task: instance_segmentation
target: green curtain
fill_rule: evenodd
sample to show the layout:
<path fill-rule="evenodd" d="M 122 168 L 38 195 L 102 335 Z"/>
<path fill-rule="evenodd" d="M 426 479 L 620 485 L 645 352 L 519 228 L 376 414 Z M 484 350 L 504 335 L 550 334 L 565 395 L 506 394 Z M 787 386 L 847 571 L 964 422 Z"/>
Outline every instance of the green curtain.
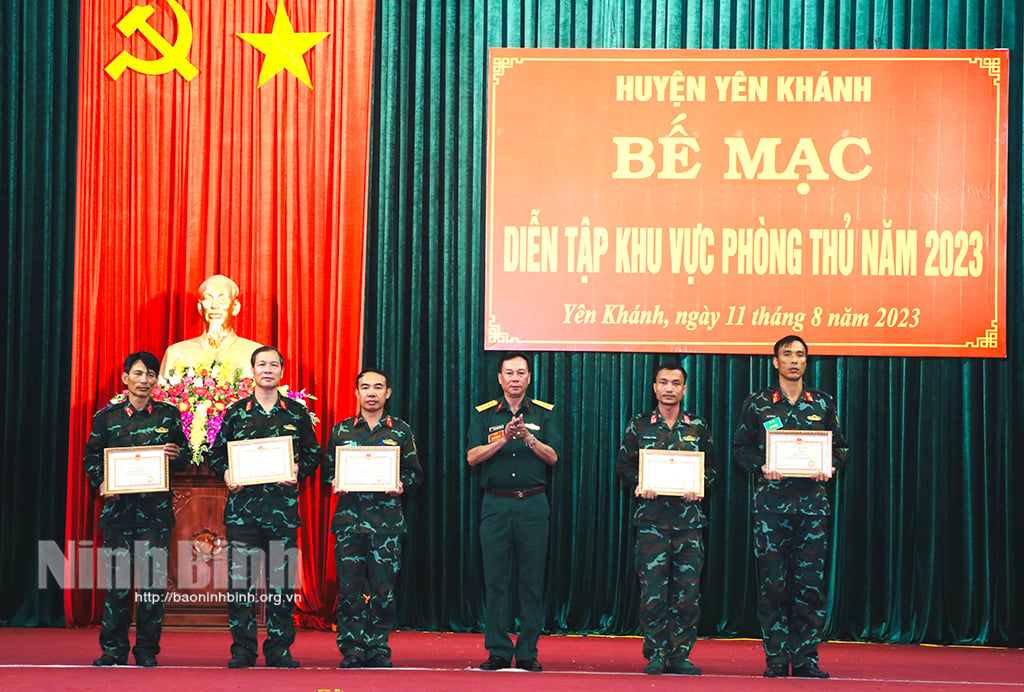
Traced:
<path fill-rule="evenodd" d="M 482 623 L 482 577 L 478 536 L 479 493 L 474 473 L 464 464 L 464 435 L 472 405 L 496 396 L 496 357 L 482 350 L 487 47 L 491 46 L 629 48 L 1011 48 L 1011 80 L 1008 275 L 1008 357 L 1004 360 L 843 357 L 813 358 L 807 381 L 836 395 L 852 451 L 849 467 L 835 484 L 829 637 L 858 641 L 1024 644 L 1024 532 L 1024 474 L 1016 469 L 1014 452 L 1024 444 L 1018 393 L 1024 390 L 1020 323 L 1024 320 L 1021 250 L 1021 20 L 1019 3 L 994 0 L 687 1 L 683 0 L 418 0 L 378 3 L 368 252 L 365 362 L 385 367 L 393 377 L 392 410 L 412 423 L 427 476 L 426 486 L 407 502 L 410 524 L 398 597 L 401 621 L 406 628 L 479 630 Z M 613 479 L 613 457 L 628 416 L 650 404 L 649 382 L 659 354 L 537 353 L 534 365 L 534 395 L 557 403 L 567 428 L 563 459 L 553 471 L 547 626 L 550 632 L 636 633 L 638 586 L 631 568 L 630 500 Z M 728 447 L 742 398 L 773 379 L 768 355 L 752 357 L 692 355 L 683 359 L 690 376 L 686 407 L 710 418 L 725 474 L 724 488 L 711 497 L 701 631 L 704 636 L 757 636 L 747 477 L 732 470 Z"/>
<path fill-rule="evenodd" d="M 0 356 L 5 371 L 0 380 L 0 535 L 0 625 L 63 625 L 62 594 L 56 587 L 40 590 L 37 585 L 38 540 L 62 541 L 69 413 L 69 388 L 72 315 L 77 89 L 78 2 L 43 0 L 27 5 L 21 0 L 0 0 L 0 204 L 6 269 L 0 304 L 4 317 Z"/>

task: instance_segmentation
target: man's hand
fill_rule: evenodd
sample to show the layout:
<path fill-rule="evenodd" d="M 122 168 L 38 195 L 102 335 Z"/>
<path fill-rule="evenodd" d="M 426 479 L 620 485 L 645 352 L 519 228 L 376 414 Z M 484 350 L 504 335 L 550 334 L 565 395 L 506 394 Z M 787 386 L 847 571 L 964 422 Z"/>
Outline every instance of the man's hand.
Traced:
<path fill-rule="evenodd" d="M 223 476 L 223 480 L 225 484 L 228 488 L 230 493 L 235 493 L 239 491 L 242 487 L 241 485 L 232 485 L 229 480 L 229 472 L 225 471 Z"/>
<path fill-rule="evenodd" d="M 761 467 L 763 476 L 768 480 L 774 480 L 772 481 L 782 480 L 783 478 L 782 474 L 775 470 L 769 470 L 767 463 Z"/>
<path fill-rule="evenodd" d="M 640 487 L 638 484 L 635 490 L 635 495 L 644 499 L 652 500 L 657 498 L 658 496 L 657 492 L 651 489 L 641 491 Z"/>
<path fill-rule="evenodd" d="M 404 491 L 404 487 L 403 483 L 399 480 L 397 490 L 391 491 L 386 492 L 387 495 L 396 496 L 400 496 Z"/>
<path fill-rule="evenodd" d="M 168 443 L 163 446 L 163 450 L 165 454 L 170 460 L 176 459 L 181 455 L 181 450 L 179 446 L 174 443 Z"/>
<path fill-rule="evenodd" d="M 292 473 L 296 480 L 282 481 L 278 484 L 288 486 L 293 486 L 297 485 L 298 468 L 297 464 L 293 462 L 292 467 Z"/>
<path fill-rule="evenodd" d="M 508 439 L 521 439 L 528 435 L 529 433 L 523 422 L 523 414 L 519 414 L 518 416 L 512 418 L 508 424 L 506 424 L 504 431 L 504 436 Z"/>

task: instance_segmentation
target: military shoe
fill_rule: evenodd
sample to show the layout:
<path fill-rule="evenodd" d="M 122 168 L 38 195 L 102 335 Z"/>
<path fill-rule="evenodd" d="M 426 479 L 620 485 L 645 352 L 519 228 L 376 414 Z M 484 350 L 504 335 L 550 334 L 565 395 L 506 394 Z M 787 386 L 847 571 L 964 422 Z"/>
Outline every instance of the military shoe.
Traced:
<path fill-rule="evenodd" d="M 643 670 L 644 674 L 658 675 L 666 673 L 666 663 L 664 659 L 659 657 L 651 658 Z"/>
<path fill-rule="evenodd" d="M 101 656 L 93 661 L 92 665 L 98 667 L 118 666 L 125 665 L 127 661 L 120 660 L 113 655 L 108 653 L 103 653 Z"/>
<path fill-rule="evenodd" d="M 152 652 L 137 652 L 135 655 L 136 666 L 151 668 L 158 666 L 157 658 Z"/>
<path fill-rule="evenodd" d="M 236 654 L 229 659 L 227 666 L 230 669 L 236 669 L 249 668 L 255 666 L 255 660 L 247 656 Z"/>
<path fill-rule="evenodd" d="M 494 671 L 509 668 L 510 664 L 509 660 L 491 654 L 487 660 L 480 664 L 479 669 L 487 671 Z"/>
<path fill-rule="evenodd" d="M 800 666 L 794 666 L 792 670 L 792 676 L 806 678 L 827 679 L 830 677 L 829 673 L 820 669 L 817 663 L 812 661 Z"/>
<path fill-rule="evenodd" d="M 271 662 L 267 663 L 268 667 L 287 669 L 296 669 L 301 667 L 300 663 L 289 654 L 285 654 Z"/>
<path fill-rule="evenodd" d="M 364 663 L 362 659 L 354 656 L 345 656 L 339 664 L 339 668 L 344 669 L 354 669 L 363 667 Z"/>
<path fill-rule="evenodd" d="M 789 664 L 769 664 L 768 668 L 763 672 L 763 677 L 771 678 L 788 677 L 789 675 Z"/>
<path fill-rule="evenodd" d="M 387 654 L 377 654 L 364 662 L 363 667 L 368 668 L 392 668 L 393 664 L 390 658 Z"/>
<path fill-rule="evenodd" d="M 534 658 L 535 659 L 516 659 L 516 667 L 523 670 L 531 672 L 540 672 L 543 670 L 541 665 L 538 660 Z"/>
<path fill-rule="evenodd" d="M 698 676 L 702 675 L 702 670 L 687 659 L 680 662 L 670 662 L 665 671 L 670 674 L 683 675 Z"/>

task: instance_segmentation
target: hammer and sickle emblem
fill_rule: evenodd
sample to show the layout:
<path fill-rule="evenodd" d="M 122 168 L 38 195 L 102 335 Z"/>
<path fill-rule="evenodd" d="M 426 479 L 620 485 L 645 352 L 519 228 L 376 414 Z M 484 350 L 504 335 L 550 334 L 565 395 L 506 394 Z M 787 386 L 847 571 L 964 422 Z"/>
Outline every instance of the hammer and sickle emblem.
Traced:
<path fill-rule="evenodd" d="M 174 69 L 187 81 L 191 81 L 198 73 L 198 69 L 188 61 L 188 55 L 193 37 L 192 27 L 189 16 L 182 6 L 174 0 L 166 0 L 174 13 L 178 27 L 177 37 L 173 45 L 148 23 L 148 19 L 155 13 L 151 5 L 135 6 L 116 24 L 116 28 L 127 38 L 137 31 L 161 54 L 160 58 L 149 60 L 139 58 L 125 51 L 118 54 L 105 68 L 108 75 L 116 81 L 127 68 L 145 74 L 153 75 L 164 74 Z"/>

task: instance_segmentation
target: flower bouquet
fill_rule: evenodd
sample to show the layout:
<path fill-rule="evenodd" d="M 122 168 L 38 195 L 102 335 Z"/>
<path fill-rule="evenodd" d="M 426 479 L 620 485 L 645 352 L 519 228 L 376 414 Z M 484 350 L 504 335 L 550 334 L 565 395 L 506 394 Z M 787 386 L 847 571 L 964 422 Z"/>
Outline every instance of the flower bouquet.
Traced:
<path fill-rule="evenodd" d="M 192 449 L 192 464 L 200 465 L 209 451 L 221 426 L 226 408 L 232 403 L 248 396 L 253 392 L 253 379 L 243 375 L 243 368 L 213 359 L 188 366 L 173 363 L 169 369 L 166 377 L 161 377 L 153 394 L 154 400 L 167 402 L 177 407 L 181 415 L 183 429 Z"/>

